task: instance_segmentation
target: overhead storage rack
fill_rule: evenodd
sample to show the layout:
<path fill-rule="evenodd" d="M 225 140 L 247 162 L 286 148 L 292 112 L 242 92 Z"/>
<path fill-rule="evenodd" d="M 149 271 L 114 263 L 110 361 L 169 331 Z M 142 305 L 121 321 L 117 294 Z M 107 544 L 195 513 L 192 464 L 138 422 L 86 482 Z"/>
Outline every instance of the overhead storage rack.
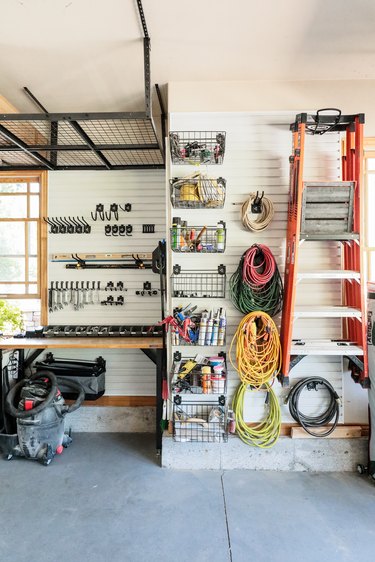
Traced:
<path fill-rule="evenodd" d="M 150 39 L 146 24 L 141 0 L 137 0 L 138 9 L 143 30 L 145 105 L 145 112 L 59 113 L 49 113 L 28 88 L 23 88 L 42 112 L 34 114 L 0 114 L 0 170 L 88 170 L 154 169 L 165 167 L 164 152 L 158 140 L 151 112 Z M 156 89 L 161 111 L 161 126 L 162 138 L 165 139 L 165 113 L 158 84 Z"/>

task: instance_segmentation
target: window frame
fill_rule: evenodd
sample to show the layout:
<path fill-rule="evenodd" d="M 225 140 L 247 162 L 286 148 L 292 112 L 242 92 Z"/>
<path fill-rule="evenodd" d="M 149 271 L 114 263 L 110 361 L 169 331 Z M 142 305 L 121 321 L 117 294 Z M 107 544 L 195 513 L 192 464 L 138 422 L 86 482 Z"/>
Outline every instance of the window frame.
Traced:
<path fill-rule="evenodd" d="M 41 299 L 41 311 L 45 308 L 47 288 L 47 226 L 43 218 L 47 213 L 47 202 L 48 172 L 41 170 L 29 171 L 0 171 L 0 183 L 10 183 L 18 181 L 21 183 L 27 183 L 38 182 L 40 187 L 39 190 L 39 216 L 34 218 L 28 217 L 24 218 L 12 218 L 0 217 L 0 223 L 9 223 L 16 222 L 25 224 L 25 257 L 29 255 L 28 250 L 28 229 L 26 225 L 35 222 L 37 225 L 37 277 L 36 282 L 26 281 L 26 284 L 37 285 L 37 293 L 15 293 L 3 292 L 0 284 L 0 298 L 5 299 L 19 300 L 26 299 Z M 27 193 L 13 192 L 0 193 L 0 197 L 17 196 L 27 197 L 27 204 L 29 209 L 30 202 L 30 198 L 33 194 L 28 189 Z M 3 281 L 4 285 L 15 285 L 23 282 L 15 281 L 7 282 Z"/>

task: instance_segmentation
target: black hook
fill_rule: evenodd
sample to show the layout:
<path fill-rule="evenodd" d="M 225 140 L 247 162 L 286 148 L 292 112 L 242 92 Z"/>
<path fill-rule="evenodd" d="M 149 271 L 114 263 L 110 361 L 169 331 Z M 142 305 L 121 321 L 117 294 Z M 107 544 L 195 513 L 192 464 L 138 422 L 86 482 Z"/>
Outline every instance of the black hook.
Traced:
<path fill-rule="evenodd" d="M 83 230 L 83 227 L 81 223 L 77 222 L 74 218 L 69 216 L 69 220 L 74 224 L 75 228 L 75 233 L 80 234 L 82 234 Z"/>
<path fill-rule="evenodd" d="M 263 190 L 261 196 L 259 196 L 259 191 L 257 191 L 256 196 L 253 201 L 251 205 L 251 212 L 255 214 L 260 214 L 262 211 L 263 206 L 262 201 L 262 200 L 264 196 L 264 192 Z"/>
<path fill-rule="evenodd" d="M 95 214 L 94 216 L 93 212 L 91 212 L 91 216 L 94 221 L 97 221 L 99 214 L 99 217 L 103 222 L 105 218 L 104 213 L 104 205 L 100 203 L 96 205 Z"/>
<path fill-rule="evenodd" d="M 105 234 L 106 236 L 110 236 L 112 232 L 112 230 L 111 225 L 107 224 L 109 225 L 105 225 Z"/>
<path fill-rule="evenodd" d="M 125 236 L 126 230 L 126 226 L 124 224 L 120 224 L 122 225 L 119 225 L 119 235 L 121 236 Z"/>
<path fill-rule="evenodd" d="M 74 233 L 74 226 L 68 221 L 67 221 L 66 217 L 60 217 L 61 222 L 65 225 L 67 229 L 67 233 L 72 234 Z"/>
<path fill-rule="evenodd" d="M 130 212 L 132 209 L 132 205 L 130 203 L 126 203 L 124 206 L 120 205 L 118 205 L 121 210 L 125 212 Z"/>
<path fill-rule="evenodd" d="M 84 218 L 83 215 L 80 220 L 83 225 L 83 229 L 85 234 L 90 234 L 91 232 L 91 227 Z"/>
<path fill-rule="evenodd" d="M 110 203 L 110 208 L 109 213 L 107 212 L 105 212 L 106 219 L 109 221 L 110 221 L 112 217 L 112 213 L 114 214 L 115 220 L 119 220 L 118 210 L 118 206 L 116 203 L 112 203 L 111 205 Z"/>

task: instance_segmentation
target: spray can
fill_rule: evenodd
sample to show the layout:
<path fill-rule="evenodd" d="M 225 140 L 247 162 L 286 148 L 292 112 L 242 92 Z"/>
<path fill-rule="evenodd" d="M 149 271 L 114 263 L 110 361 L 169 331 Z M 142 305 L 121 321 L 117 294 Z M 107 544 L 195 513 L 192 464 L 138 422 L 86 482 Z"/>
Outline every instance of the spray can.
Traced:
<path fill-rule="evenodd" d="M 211 345 L 212 334 L 213 330 L 213 312 L 211 309 L 207 324 L 207 329 L 205 341 L 205 345 Z"/>
<path fill-rule="evenodd" d="M 220 311 L 219 323 L 218 338 L 218 344 L 219 346 L 223 346 L 225 342 L 226 326 L 226 318 L 225 309 L 221 308 Z"/>
<path fill-rule="evenodd" d="M 216 236 L 216 248 L 218 252 L 223 252 L 225 248 L 225 224 L 222 220 L 217 223 Z"/>
<path fill-rule="evenodd" d="M 213 328 L 212 332 L 211 345 L 218 345 L 218 341 L 219 325 L 220 320 L 219 318 L 220 310 L 218 310 L 216 316 L 213 321 Z"/>
<path fill-rule="evenodd" d="M 203 312 L 201 316 L 199 331 L 198 344 L 199 345 L 204 346 L 206 337 L 207 327 L 208 316 L 206 312 Z"/>
<path fill-rule="evenodd" d="M 180 245 L 182 250 L 185 251 L 189 250 L 189 239 L 187 225 L 187 221 L 182 221 L 181 223 L 180 236 Z"/>

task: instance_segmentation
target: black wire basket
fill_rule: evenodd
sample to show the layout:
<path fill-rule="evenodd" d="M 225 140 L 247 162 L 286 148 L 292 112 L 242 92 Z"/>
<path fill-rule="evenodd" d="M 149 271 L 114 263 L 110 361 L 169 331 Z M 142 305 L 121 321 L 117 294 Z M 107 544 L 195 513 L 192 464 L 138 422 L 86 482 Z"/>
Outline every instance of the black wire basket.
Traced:
<path fill-rule="evenodd" d="M 226 192 L 226 181 L 223 177 L 215 178 L 204 177 L 200 174 L 196 174 L 190 177 L 180 178 L 174 178 L 170 180 L 170 189 L 171 203 L 173 208 L 220 209 L 224 207 Z"/>
<path fill-rule="evenodd" d="M 170 230 L 170 242 L 172 251 L 183 253 L 224 253 L 226 246 L 226 226 L 225 222 L 221 221 L 215 226 L 187 226 L 181 221 L 173 224 Z"/>
<path fill-rule="evenodd" d="M 171 328 L 171 346 L 189 346 L 212 347 L 217 347 L 222 348 L 226 342 L 226 311 L 222 308 L 212 311 L 213 317 L 210 322 L 207 311 L 199 312 L 194 312 L 190 317 L 190 324 L 184 338 L 175 326 Z M 201 320 L 204 313 L 206 316 L 205 321 Z"/>
<path fill-rule="evenodd" d="M 179 131 L 169 133 L 172 164 L 222 164 L 225 152 L 226 131 Z"/>
<path fill-rule="evenodd" d="M 173 274 L 171 278 L 172 297 L 177 298 L 225 298 L 226 290 L 226 266 L 220 264 L 216 270 L 181 270 L 181 265 L 175 264 L 173 267 Z"/>
<path fill-rule="evenodd" d="M 182 442 L 227 442 L 228 438 L 228 430 L 227 409 L 225 405 L 223 406 L 218 403 L 210 402 L 212 403 L 187 403 L 177 404 L 173 402 L 173 436 L 175 441 Z"/>
<path fill-rule="evenodd" d="M 221 351 L 217 356 L 211 357 L 205 357 L 206 363 L 196 363 L 195 358 L 181 357 L 181 353 L 177 351 L 173 356 L 173 363 L 170 375 L 172 394 L 188 398 L 192 395 L 201 395 L 221 397 L 220 402 L 225 402 L 225 397 L 227 390 L 227 375 L 226 354 Z M 202 372 L 203 366 L 212 370 L 208 375 Z"/>

